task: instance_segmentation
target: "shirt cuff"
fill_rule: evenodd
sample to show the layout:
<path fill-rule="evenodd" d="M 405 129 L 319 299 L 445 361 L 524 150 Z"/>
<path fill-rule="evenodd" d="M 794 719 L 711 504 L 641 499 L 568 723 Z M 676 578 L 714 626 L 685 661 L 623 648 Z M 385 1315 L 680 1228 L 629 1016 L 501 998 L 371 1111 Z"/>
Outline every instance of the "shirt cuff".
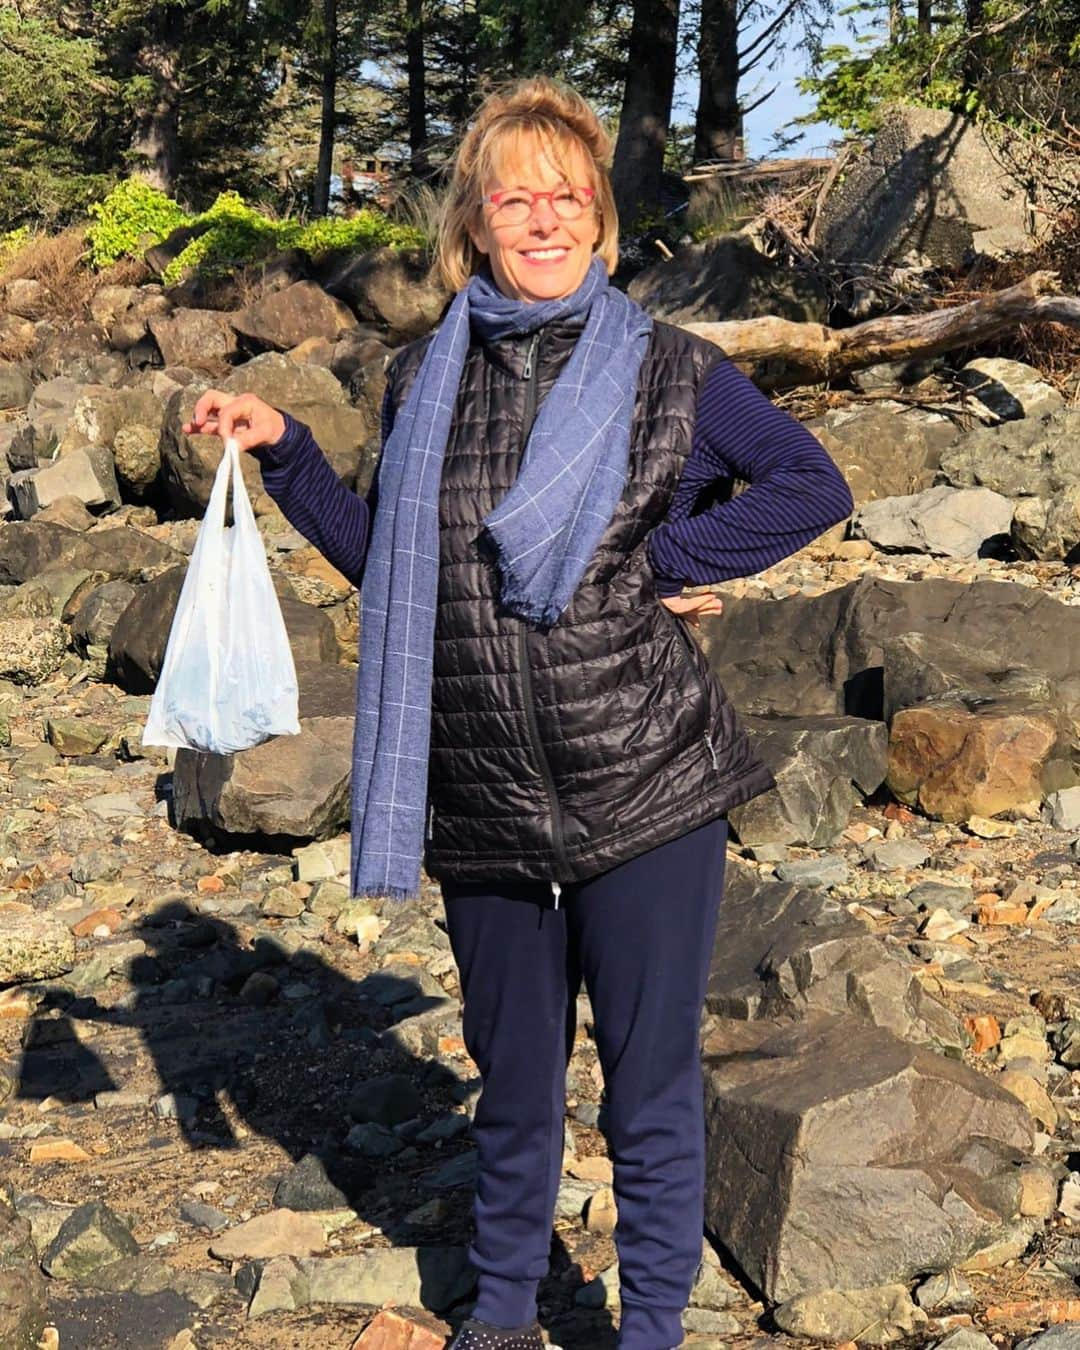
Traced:
<path fill-rule="evenodd" d="M 654 575 L 655 587 L 656 594 L 662 599 L 676 597 L 682 594 L 684 583 Z"/>
<path fill-rule="evenodd" d="M 284 411 L 285 430 L 276 442 L 255 448 L 254 452 L 262 463 L 271 468 L 281 468 L 287 463 L 309 434 L 309 430 L 306 425 L 298 421 Z"/>

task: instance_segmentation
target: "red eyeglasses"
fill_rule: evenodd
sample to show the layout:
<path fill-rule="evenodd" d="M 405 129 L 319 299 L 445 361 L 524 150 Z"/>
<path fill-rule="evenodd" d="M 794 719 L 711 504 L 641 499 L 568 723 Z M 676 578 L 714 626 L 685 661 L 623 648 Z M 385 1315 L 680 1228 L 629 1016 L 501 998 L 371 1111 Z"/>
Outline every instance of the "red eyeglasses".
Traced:
<path fill-rule="evenodd" d="M 538 201 L 547 198 L 555 215 L 561 220 L 570 221 L 578 219 L 592 205 L 596 191 L 590 187 L 565 185 L 553 190 L 534 192 L 520 188 L 505 189 L 488 194 L 482 198 L 482 202 L 493 207 L 494 223 L 500 225 L 523 225 L 530 217 Z"/>

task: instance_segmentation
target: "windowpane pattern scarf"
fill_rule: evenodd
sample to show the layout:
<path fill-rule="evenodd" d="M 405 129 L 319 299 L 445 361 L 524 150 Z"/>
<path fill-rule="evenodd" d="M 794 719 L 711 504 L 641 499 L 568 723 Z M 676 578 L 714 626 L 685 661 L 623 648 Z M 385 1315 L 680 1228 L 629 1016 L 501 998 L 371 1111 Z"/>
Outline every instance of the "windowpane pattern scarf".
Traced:
<path fill-rule="evenodd" d="M 626 481 L 631 423 L 638 376 L 652 322 L 638 306 L 609 285 L 605 265 L 595 258 L 579 290 L 561 299 L 527 304 L 504 297 L 488 275 L 477 275 L 455 299 L 429 347 L 382 452 L 377 506 L 361 592 L 361 640 L 352 784 L 352 893 L 406 898 L 417 895 L 425 829 L 435 617 L 439 560 L 438 515 L 442 464 L 472 331 L 485 341 L 527 335 L 553 322 L 585 317 L 583 333 L 536 417 L 515 484 L 485 521 L 498 551 L 503 604 L 525 621 L 553 625 L 565 609 L 614 512 Z"/>

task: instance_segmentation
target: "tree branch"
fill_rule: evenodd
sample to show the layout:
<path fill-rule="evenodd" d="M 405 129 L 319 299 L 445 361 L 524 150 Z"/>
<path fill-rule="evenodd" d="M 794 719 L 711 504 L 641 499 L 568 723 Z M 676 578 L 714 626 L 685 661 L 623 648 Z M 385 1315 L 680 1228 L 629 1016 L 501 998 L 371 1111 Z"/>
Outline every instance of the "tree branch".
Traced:
<path fill-rule="evenodd" d="M 922 314 L 882 317 L 839 330 L 815 323 L 801 323 L 768 316 L 741 321 L 684 324 L 685 328 L 719 345 L 731 360 L 751 364 L 768 360 L 781 360 L 789 363 L 789 370 L 767 382 L 774 386 L 813 383 L 875 364 L 937 354 L 991 338 L 1023 324 L 1054 322 L 1080 329 L 1080 297 L 1061 295 L 1057 273 L 1040 270 L 1013 286 L 958 306 Z"/>

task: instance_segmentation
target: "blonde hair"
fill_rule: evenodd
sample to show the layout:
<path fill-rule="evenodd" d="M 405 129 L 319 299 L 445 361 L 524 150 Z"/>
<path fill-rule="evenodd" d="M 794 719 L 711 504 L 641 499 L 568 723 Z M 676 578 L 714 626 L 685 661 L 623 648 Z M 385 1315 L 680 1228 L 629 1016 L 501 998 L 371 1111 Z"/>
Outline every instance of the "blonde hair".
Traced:
<path fill-rule="evenodd" d="M 594 250 L 613 274 L 618 263 L 618 220 L 608 171 L 612 150 L 611 139 L 587 101 L 573 90 L 546 77 L 531 77 L 500 88 L 486 98 L 460 145 L 440 221 L 433 268 L 452 292 L 463 288 L 485 259 L 473 243 L 469 229 L 479 218 L 483 188 L 497 176 L 497 166 L 511 156 L 520 155 L 523 141 L 538 140 L 551 163 L 564 173 L 575 149 L 585 156 L 596 195 L 593 203 L 600 232 Z"/>

